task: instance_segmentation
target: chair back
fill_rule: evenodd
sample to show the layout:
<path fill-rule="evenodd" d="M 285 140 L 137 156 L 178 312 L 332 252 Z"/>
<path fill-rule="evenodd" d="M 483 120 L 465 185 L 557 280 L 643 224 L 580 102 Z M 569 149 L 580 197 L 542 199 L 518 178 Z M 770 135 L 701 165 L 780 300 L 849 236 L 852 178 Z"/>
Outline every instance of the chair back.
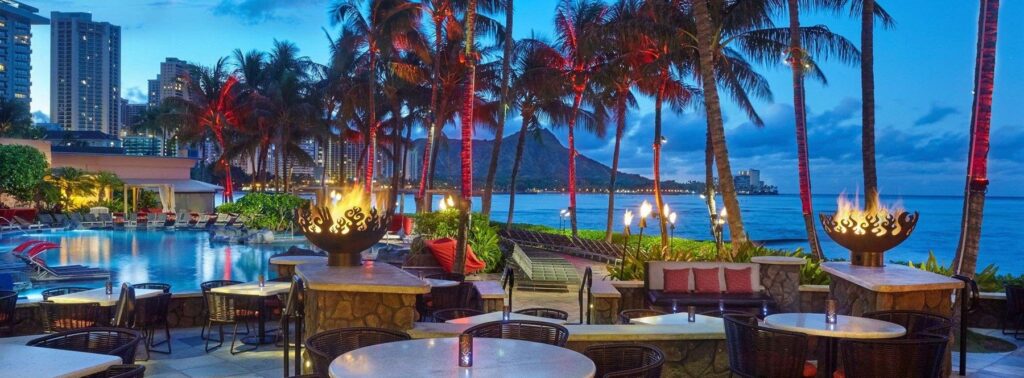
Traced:
<path fill-rule="evenodd" d="M 493 338 L 512 339 L 539 342 L 559 346 L 565 346 L 569 333 L 567 329 L 560 325 L 546 322 L 522 320 L 510 320 L 508 321 L 498 321 L 479 324 L 466 329 L 463 333 L 473 335 L 474 337 Z"/>
<path fill-rule="evenodd" d="M 548 318 L 562 320 L 568 320 L 568 313 L 562 310 L 549 308 L 529 308 L 520 310 L 514 312 L 516 313 L 526 315 Z"/>
<path fill-rule="evenodd" d="M 756 317 L 749 315 L 731 315 L 727 314 L 724 319 L 727 342 L 728 358 L 730 369 L 734 374 L 744 377 L 801 377 L 807 357 L 807 337 L 803 334 L 784 331 L 758 326 Z"/>
<path fill-rule="evenodd" d="M 484 312 L 482 311 L 470 308 L 449 308 L 435 311 L 432 316 L 435 322 L 439 323 L 443 323 L 451 320 L 484 314 Z"/>
<path fill-rule="evenodd" d="M 131 365 L 124 364 L 120 365 L 113 365 L 109 367 L 103 372 L 99 376 L 103 378 L 143 378 L 146 367 L 141 365 Z"/>
<path fill-rule="evenodd" d="M 315 372 L 322 376 L 326 376 L 331 361 L 343 354 L 356 349 L 368 346 L 397 341 L 410 340 L 410 336 L 404 332 L 387 329 L 366 327 L 357 327 L 355 328 L 344 328 L 321 332 L 307 338 L 306 347 L 313 362 Z"/>
<path fill-rule="evenodd" d="M 108 327 L 92 327 L 84 329 L 61 332 L 31 340 L 25 345 L 40 347 L 110 355 L 121 357 L 124 364 L 134 364 L 136 348 L 142 337 L 141 333 L 129 329 Z"/>
<path fill-rule="evenodd" d="M 164 293 L 170 293 L 171 288 L 171 284 L 150 282 L 151 283 L 141 283 L 132 285 L 133 288 L 137 289 L 141 289 L 160 290 Z"/>
<path fill-rule="evenodd" d="M 56 287 L 58 288 L 47 289 L 42 291 L 41 294 L 44 301 L 49 299 L 50 297 L 68 294 L 84 291 L 91 290 L 90 288 L 82 287 Z"/>
<path fill-rule="evenodd" d="M 651 309 L 631 309 L 627 310 L 624 310 L 619 313 L 619 319 L 621 324 L 631 324 L 631 319 L 653 316 L 663 315 L 668 314 L 662 311 Z"/>
<path fill-rule="evenodd" d="M 243 320 L 248 319 L 247 312 L 239 311 L 251 308 L 253 307 L 248 305 L 248 298 L 246 297 L 208 291 L 203 294 L 207 304 L 208 314 L 208 319 L 213 322 L 220 322 L 233 323 L 239 320 Z"/>
<path fill-rule="evenodd" d="M 135 300 L 135 289 L 130 286 L 126 283 L 123 283 L 120 291 L 120 295 L 115 307 L 114 316 L 111 324 L 116 327 L 131 328 L 135 317 L 135 309 L 136 305 Z"/>
<path fill-rule="evenodd" d="M 43 316 L 43 326 L 44 332 L 49 333 L 74 330 L 88 327 L 92 327 L 100 323 L 101 313 L 101 309 L 98 303 L 88 303 L 62 304 L 45 301 L 38 303 Z"/>
<path fill-rule="evenodd" d="M 584 350 L 583 354 L 592 360 L 596 367 L 596 377 L 608 378 L 613 377 L 649 378 L 660 378 L 665 354 L 659 349 L 653 346 L 636 344 L 600 344 L 588 347 Z"/>
<path fill-rule="evenodd" d="M 1008 314 L 1014 315 L 1024 313 L 1024 286 L 1016 285 L 1005 285 L 1006 301 L 1006 310 Z"/>
<path fill-rule="evenodd" d="M 463 282 L 457 285 L 446 287 L 432 287 L 430 292 L 431 294 L 431 310 L 435 311 L 437 310 L 451 308 L 466 308 L 471 307 L 472 296 L 476 287 L 471 283 L 467 282 Z"/>
<path fill-rule="evenodd" d="M 901 325 L 906 329 L 906 334 L 901 338 L 917 338 L 923 335 L 926 336 L 930 335 L 949 336 L 953 322 L 949 318 L 939 315 L 920 311 L 904 310 L 887 310 L 883 311 L 870 312 L 863 314 L 863 317 L 885 321 Z"/>
<path fill-rule="evenodd" d="M 15 316 L 18 293 L 14 291 L 0 291 L 0 329 L 12 327 L 14 326 L 16 318 Z"/>
<path fill-rule="evenodd" d="M 840 340 L 839 347 L 845 377 L 855 378 L 870 377 L 936 378 L 941 376 L 944 370 L 943 365 L 948 339 L 944 337 L 924 337 L 922 338 L 874 340 Z"/>
<path fill-rule="evenodd" d="M 136 299 L 136 306 L 135 317 L 133 323 L 133 327 L 150 327 L 158 325 L 166 325 L 167 321 L 172 293 L 162 293 L 155 296 Z"/>

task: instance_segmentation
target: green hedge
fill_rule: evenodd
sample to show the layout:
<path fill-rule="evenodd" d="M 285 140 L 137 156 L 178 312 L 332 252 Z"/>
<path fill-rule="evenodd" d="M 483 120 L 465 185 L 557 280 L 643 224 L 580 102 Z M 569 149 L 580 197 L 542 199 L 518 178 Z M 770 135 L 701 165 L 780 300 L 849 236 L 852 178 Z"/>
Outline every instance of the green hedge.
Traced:
<path fill-rule="evenodd" d="M 34 148 L 28 146 L 14 145 L 0 145 L 0 167 L 2 167 L 2 174 L 0 174 L 0 193 L 6 193 L 21 201 L 29 201 L 33 199 L 36 189 L 43 181 L 48 172 L 48 164 L 44 155 Z"/>
<path fill-rule="evenodd" d="M 468 242 L 475 255 L 486 263 L 485 273 L 496 272 L 500 271 L 502 263 L 502 255 L 498 245 L 499 238 L 497 233 L 498 228 L 489 221 L 488 217 L 478 213 L 474 213 L 471 218 Z M 416 232 L 429 237 L 440 238 L 447 237 L 456 238 L 458 233 L 458 211 L 448 210 L 415 215 Z"/>
<path fill-rule="evenodd" d="M 248 193 L 236 202 L 224 204 L 217 208 L 217 212 L 239 214 L 246 216 L 245 226 L 254 229 L 268 229 L 274 231 L 280 231 L 288 229 L 294 219 L 295 210 L 301 206 L 305 206 L 308 201 L 297 196 L 288 194 Z"/>

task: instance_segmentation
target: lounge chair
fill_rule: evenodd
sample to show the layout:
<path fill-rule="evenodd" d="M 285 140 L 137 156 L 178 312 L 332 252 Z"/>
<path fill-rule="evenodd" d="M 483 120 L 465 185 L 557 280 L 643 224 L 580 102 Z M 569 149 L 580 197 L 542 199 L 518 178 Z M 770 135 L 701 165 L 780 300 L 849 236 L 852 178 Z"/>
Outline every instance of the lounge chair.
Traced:
<path fill-rule="evenodd" d="M 80 225 L 87 228 L 97 228 L 102 227 L 102 223 L 96 215 L 90 214 L 82 214 L 82 220 Z"/>
<path fill-rule="evenodd" d="M 188 212 L 184 210 L 180 210 L 175 213 L 175 221 L 174 228 L 179 229 L 183 229 L 189 227 L 190 216 Z"/>
<path fill-rule="evenodd" d="M 101 227 L 112 227 L 113 225 L 113 219 L 110 213 L 101 213 L 99 214 L 98 215 L 98 220 L 100 223 Z"/>
<path fill-rule="evenodd" d="M 198 228 L 200 223 L 201 223 L 205 216 L 202 214 L 193 212 L 189 213 L 188 212 L 187 228 Z"/>
<path fill-rule="evenodd" d="M 14 216 L 12 220 L 22 227 L 22 229 L 30 230 L 35 229 L 40 229 L 46 226 L 41 223 L 34 223 L 30 222 L 19 216 Z"/>
<path fill-rule="evenodd" d="M 234 216 L 230 214 L 218 214 L 212 226 L 215 229 L 222 229 L 226 227 L 232 220 Z"/>
<path fill-rule="evenodd" d="M 56 213 L 58 214 L 53 214 L 53 217 L 56 223 L 60 224 L 60 227 L 67 228 L 71 226 L 72 225 L 67 215 L 60 213 Z"/>
<path fill-rule="evenodd" d="M 17 230 L 21 230 L 20 226 L 14 222 L 3 217 L 0 217 L 0 231 Z"/>
<path fill-rule="evenodd" d="M 165 227 L 166 218 L 166 214 L 162 213 L 149 213 L 147 216 L 147 228 L 161 228 Z"/>
<path fill-rule="evenodd" d="M 210 229 L 214 228 L 217 222 L 222 216 L 227 218 L 227 214 L 222 214 L 212 213 L 208 214 L 204 221 L 200 222 L 199 227 L 205 229 Z"/>

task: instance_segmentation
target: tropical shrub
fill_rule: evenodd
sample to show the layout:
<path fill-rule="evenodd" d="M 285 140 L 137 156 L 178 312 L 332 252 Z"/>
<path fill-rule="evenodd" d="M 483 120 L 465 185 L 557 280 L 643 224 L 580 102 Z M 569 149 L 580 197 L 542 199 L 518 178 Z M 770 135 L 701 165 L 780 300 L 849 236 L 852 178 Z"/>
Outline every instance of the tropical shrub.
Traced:
<path fill-rule="evenodd" d="M 475 255 L 486 263 L 485 273 L 500 271 L 502 263 L 502 254 L 498 244 L 499 240 L 498 229 L 487 217 L 481 214 L 473 213 L 468 236 L 468 243 Z M 447 237 L 456 238 L 458 233 L 458 212 L 453 210 L 419 214 L 415 215 L 416 231 L 421 234 L 439 238 Z"/>
<path fill-rule="evenodd" d="M 294 220 L 296 209 L 305 205 L 308 201 L 295 195 L 285 194 L 250 193 L 233 203 L 226 203 L 217 208 L 217 212 L 224 213 L 240 214 L 246 216 L 245 227 L 259 229 L 267 229 L 275 231 L 287 230 Z"/>
<path fill-rule="evenodd" d="M 998 275 L 998 267 L 992 263 L 975 273 L 974 279 L 982 292 L 1001 292 L 1005 290 L 1005 286 L 1010 285 L 1021 285 L 1024 281 L 1024 275 L 1014 275 L 1010 274 Z M 950 276 L 954 274 L 951 268 L 947 265 L 939 264 L 933 252 L 929 250 L 929 257 L 923 262 L 916 265 L 912 262 L 892 262 L 896 264 L 905 264 L 911 267 L 927 271 L 946 276 Z"/>
<path fill-rule="evenodd" d="M 5 193 L 21 201 L 29 201 L 33 199 L 36 189 L 43 181 L 48 171 L 48 164 L 44 155 L 34 148 L 28 146 L 14 145 L 0 145 L 0 167 L 3 167 L 3 174 L 0 174 L 0 193 Z"/>

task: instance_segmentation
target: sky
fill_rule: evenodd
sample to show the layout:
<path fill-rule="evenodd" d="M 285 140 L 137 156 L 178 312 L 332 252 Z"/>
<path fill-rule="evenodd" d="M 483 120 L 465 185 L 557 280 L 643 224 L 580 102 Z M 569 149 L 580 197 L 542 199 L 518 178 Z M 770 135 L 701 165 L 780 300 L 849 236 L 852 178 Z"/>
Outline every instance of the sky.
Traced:
<path fill-rule="evenodd" d="M 878 173 L 881 193 L 893 195 L 960 195 L 963 191 L 970 124 L 978 9 L 977 0 L 888 0 L 881 2 L 898 23 L 894 28 L 875 31 L 876 124 Z M 304 55 L 323 63 L 329 55 L 326 34 L 337 34 L 328 17 L 330 0 L 23 0 L 46 16 L 52 11 L 91 12 L 95 21 L 107 21 L 122 28 L 122 85 L 124 96 L 135 104 L 145 102 L 147 80 L 155 78 L 161 61 L 170 56 L 207 66 L 237 48 L 269 50 L 275 39 L 296 42 Z M 829 80 L 828 86 L 809 82 L 806 90 L 813 192 L 821 193 L 857 192 L 861 185 L 860 134 L 860 68 L 826 61 L 821 65 Z M 1022 196 L 1018 189 L 1024 185 L 1024 22 L 1024 0 L 1002 1 L 999 34 L 990 159 L 990 195 Z M 756 108 L 766 122 L 763 128 L 753 126 L 726 96 L 722 98 L 732 169 L 760 168 L 763 179 L 786 193 L 798 192 L 790 72 L 781 64 L 757 69 L 768 79 L 774 94 L 773 101 L 757 101 Z M 705 119 L 702 109 L 687 109 L 680 113 L 667 113 L 664 118 L 668 143 L 664 149 L 663 176 L 681 181 L 702 180 Z M 622 171 L 651 176 L 652 101 L 642 98 L 639 108 L 630 113 L 623 145 Z M 32 111 L 49 114 L 50 27 L 37 25 L 33 31 Z M 535 33 L 553 39 L 554 0 L 515 0 L 514 35 L 519 39 Z M 803 14 L 804 25 L 823 24 L 859 45 L 859 17 L 828 14 Z M 583 134 L 576 141 L 582 154 L 610 165 L 613 141 Z M 562 127 L 554 132 L 564 141 L 566 132 Z M 448 127 L 446 134 L 457 137 L 459 130 Z M 775 22 L 784 26 L 788 21 L 781 15 Z M 494 137 L 480 132 L 478 138 Z"/>

